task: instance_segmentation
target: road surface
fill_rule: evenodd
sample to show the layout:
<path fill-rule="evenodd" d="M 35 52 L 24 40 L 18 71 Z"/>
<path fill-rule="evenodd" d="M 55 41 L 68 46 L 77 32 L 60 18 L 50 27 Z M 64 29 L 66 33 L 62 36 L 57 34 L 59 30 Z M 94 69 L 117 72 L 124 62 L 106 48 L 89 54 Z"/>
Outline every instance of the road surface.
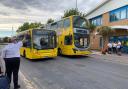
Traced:
<path fill-rule="evenodd" d="M 21 65 L 19 75 L 21 76 L 19 76 L 21 87 L 21 89 L 128 89 L 128 61 L 126 60 L 127 56 L 123 57 L 113 56 L 106 56 L 100 55 L 96 54 L 98 55 L 92 55 L 89 57 L 67 57 L 61 56 L 63 57 L 58 57 L 55 59 L 48 59 L 36 60 L 32 61 L 21 57 Z M 13 86 L 11 86 L 11 89 L 13 89 Z"/>
<path fill-rule="evenodd" d="M 121 63 L 117 62 L 109 61 L 104 60 L 104 56 L 99 57 L 98 55 L 92 55 L 94 56 L 86 57 L 79 57 L 75 58 L 67 57 L 58 57 L 55 59 L 48 59 L 36 61 L 32 61 L 21 58 L 21 71 L 24 75 L 29 82 L 30 80 L 31 85 L 36 89 L 128 89 L 128 65 L 126 64 Z"/>

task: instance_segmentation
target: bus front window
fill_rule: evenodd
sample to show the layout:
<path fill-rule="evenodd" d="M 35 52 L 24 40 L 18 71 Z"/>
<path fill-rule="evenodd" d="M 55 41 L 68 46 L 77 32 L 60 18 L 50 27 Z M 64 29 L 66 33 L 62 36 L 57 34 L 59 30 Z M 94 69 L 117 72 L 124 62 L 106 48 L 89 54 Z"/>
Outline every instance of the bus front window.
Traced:
<path fill-rule="evenodd" d="M 74 36 L 74 43 L 77 48 L 84 48 L 88 47 L 88 41 L 89 37 L 84 34 L 75 33 Z"/>
<path fill-rule="evenodd" d="M 73 27 L 76 28 L 86 28 L 86 20 L 83 18 L 79 16 L 74 16 L 73 21 Z"/>
<path fill-rule="evenodd" d="M 44 34 L 37 34 L 33 35 L 33 48 L 40 50 L 45 49 L 52 49 L 56 47 L 56 36 L 52 35 Z"/>

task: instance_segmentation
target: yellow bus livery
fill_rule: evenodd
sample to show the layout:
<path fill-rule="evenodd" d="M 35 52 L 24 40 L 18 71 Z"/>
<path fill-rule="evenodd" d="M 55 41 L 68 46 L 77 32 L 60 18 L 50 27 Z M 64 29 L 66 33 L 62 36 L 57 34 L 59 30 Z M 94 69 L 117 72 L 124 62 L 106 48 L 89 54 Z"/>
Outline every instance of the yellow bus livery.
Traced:
<path fill-rule="evenodd" d="M 56 36 L 56 32 L 52 30 L 46 30 L 39 28 L 41 29 L 33 29 L 29 30 L 19 33 L 18 33 L 17 37 L 20 39 L 25 39 L 25 43 L 24 41 L 23 46 L 20 50 L 20 54 L 24 57 L 30 59 L 34 59 L 49 58 L 53 58 L 57 56 L 57 47 Z"/>
<path fill-rule="evenodd" d="M 55 30 L 57 32 L 58 44 L 58 54 L 61 55 L 69 55 L 73 56 L 74 55 L 88 55 L 92 53 L 89 51 L 90 45 L 90 39 L 89 37 L 90 33 L 88 29 L 86 29 L 86 21 L 83 17 L 79 16 L 71 16 L 66 18 L 65 18 L 59 21 L 51 23 L 46 25 L 45 28 Z"/>

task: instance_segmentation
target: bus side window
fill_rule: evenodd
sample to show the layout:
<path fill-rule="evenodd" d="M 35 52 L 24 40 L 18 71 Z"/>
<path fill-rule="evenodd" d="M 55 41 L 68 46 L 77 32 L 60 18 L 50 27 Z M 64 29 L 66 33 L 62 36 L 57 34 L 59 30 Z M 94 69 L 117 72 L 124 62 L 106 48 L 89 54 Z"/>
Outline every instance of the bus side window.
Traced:
<path fill-rule="evenodd" d="M 23 40 L 24 36 L 25 35 L 20 35 L 18 36 L 17 37 L 18 40 Z"/>
<path fill-rule="evenodd" d="M 59 21 L 58 23 L 57 21 L 58 26 L 58 30 L 59 29 L 63 28 L 63 21 Z"/>
<path fill-rule="evenodd" d="M 70 19 L 68 18 L 69 19 L 65 19 L 63 24 L 64 28 L 66 28 L 70 27 Z"/>
<path fill-rule="evenodd" d="M 23 47 L 27 47 L 30 48 L 31 46 L 31 38 L 30 34 L 26 34 L 25 37 L 26 41 L 23 43 Z"/>
<path fill-rule="evenodd" d="M 65 35 L 64 44 L 67 45 L 72 45 L 72 36 L 70 35 L 66 36 Z"/>
<path fill-rule="evenodd" d="M 57 30 L 58 26 L 56 22 L 51 24 L 51 29 L 53 30 Z"/>

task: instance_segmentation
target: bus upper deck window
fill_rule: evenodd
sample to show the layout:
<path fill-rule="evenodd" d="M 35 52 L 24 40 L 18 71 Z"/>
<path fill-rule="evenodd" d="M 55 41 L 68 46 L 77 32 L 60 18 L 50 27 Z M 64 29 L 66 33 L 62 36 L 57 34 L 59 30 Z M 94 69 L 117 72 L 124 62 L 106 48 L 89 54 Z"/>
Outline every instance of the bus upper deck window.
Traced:
<path fill-rule="evenodd" d="M 71 27 L 70 26 L 70 19 L 69 18 L 64 20 L 64 25 L 63 23 L 64 27 L 65 28 Z"/>

